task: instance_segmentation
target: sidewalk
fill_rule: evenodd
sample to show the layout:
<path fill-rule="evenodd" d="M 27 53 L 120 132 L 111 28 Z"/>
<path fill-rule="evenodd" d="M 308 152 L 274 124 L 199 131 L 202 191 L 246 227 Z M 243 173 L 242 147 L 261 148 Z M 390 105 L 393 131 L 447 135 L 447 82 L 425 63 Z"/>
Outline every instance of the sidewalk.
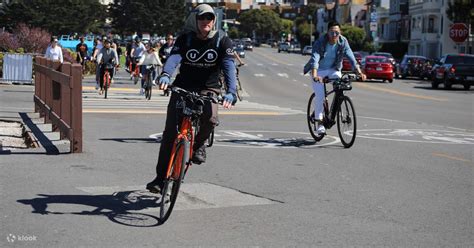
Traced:
<path fill-rule="evenodd" d="M 33 99 L 34 93 L 34 85 L 20 85 L 0 84 L 0 135 L 1 139 L 0 154 L 11 154 L 25 151 L 25 149 L 32 153 L 38 153 L 55 154 L 68 152 L 66 148 L 68 141 L 63 140 L 59 141 L 59 133 L 52 131 L 39 117 L 38 113 L 34 113 L 34 103 Z M 27 145 L 33 145 L 33 148 L 27 148 Z M 21 144 L 22 140 L 27 142 Z"/>

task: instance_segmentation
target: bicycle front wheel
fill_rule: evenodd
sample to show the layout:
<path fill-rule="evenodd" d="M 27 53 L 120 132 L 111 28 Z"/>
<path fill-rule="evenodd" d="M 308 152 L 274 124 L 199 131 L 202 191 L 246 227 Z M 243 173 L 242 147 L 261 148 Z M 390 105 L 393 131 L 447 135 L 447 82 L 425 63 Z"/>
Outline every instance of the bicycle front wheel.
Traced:
<path fill-rule="evenodd" d="M 145 97 L 148 101 L 149 100 L 151 99 L 152 87 L 151 77 L 149 76 L 148 76 L 146 81 L 145 90 Z"/>
<path fill-rule="evenodd" d="M 318 122 L 315 121 L 314 111 L 314 107 L 315 95 L 316 94 L 312 93 L 309 99 L 307 109 L 307 122 L 309 130 L 311 135 L 315 141 L 319 141 L 323 139 L 324 135 L 318 135 L 315 130 L 317 130 L 318 126 Z"/>
<path fill-rule="evenodd" d="M 211 147 L 213 144 L 214 140 L 214 136 L 215 130 L 213 129 L 209 136 L 207 140 L 207 147 Z"/>
<path fill-rule="evenodd" d="M 354 144 L 356 136 L 357 125 L 355 109 L 351 100 L 348 96 L 342 96 L 339 108 L 337 115 L 337 121 L 338 133 L 342 143 L 345 148 L 349 148 Z"/>
<path fill-rule="evenodd" d="M 160 217 L 161 223 L 164 223 L 169 217 L 176 202 L 179 191 L 180 186 L 184 177 L 186 166 L 187 161 L 189 161 L 189 150 L 190 148 L 189 141 L 182 142 L 178 142 L 176 146 L 175 153 L 171 167 L 171 174 L 169 178 L 165 179 L 163 188 L 161 193 L 162 197 L 160 205 Z"/>
<path fill-rule="evenodd" d="M 103 84 L 104 90 L 104 98 L 107 99 L 108 93 L 108 89 L 110 85 L 110 76 L 107 74 L 105 74 L 104 79 L 104 86 Z"/>
<path fill-rule="evenodd" d="M 237 78 L 237 96 L 240 102 L 241 100 L 242 102 L 243 96 L 243 91 L 239 78 Z"/>

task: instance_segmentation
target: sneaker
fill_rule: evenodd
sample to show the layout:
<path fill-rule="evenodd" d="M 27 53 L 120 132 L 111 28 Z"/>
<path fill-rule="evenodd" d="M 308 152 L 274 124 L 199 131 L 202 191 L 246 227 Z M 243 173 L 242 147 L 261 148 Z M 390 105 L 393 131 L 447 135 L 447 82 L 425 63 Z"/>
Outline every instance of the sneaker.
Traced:
<path fill-rule="evenodd" d="M 130 69 L 129 68 L 125 68 L 125 71 L 129 73 L 130 73 Z"/>
<path fill-rule="evenodd" d="M 326 134 L 326 130 L 324 126 L 325 125 L 319 124 L 316 130 L 317 134 L 320 135 L 324 135 Z"/>
<path fill-rule="evenodd" d="M 141 88 L 140 91 L 140 95 L 143 95 L 144 93 L 144 88 Z"/>
<path fill-rule="evenodd" d="M 99 90 L 99 83 L 96 83 L 95 89 L 98 90 Z"/>
<path fill-rule="evenodd" d="M 141 72 L 140 74 L 139 72 L 139 77 L 142 78 L 143 77 Z"/>
<path fill-rule="evenodd" d="M 152 82 L 153 86 L 157 86 L 156 82 L 155 81 L 154 79 Z"/>
<path fill-rule="evenodd" d="M 205 163 L 206 159 L 206 153 L 205 146 L 203 145 L 197 149 L 193 152 L 193 155 L 191 161 L 196 164 L 198 164 Z"/>
<path fill-rule="evenodd" d="M 151 193 L 155 193 L 157 194 L 161 193 L 161 189 L 163 188 L 163 181 L 158 179 L 159 178 L 155 178 L 154 180 L 150 182 L 146 185 L 146 189 L 150 191 Z"/>

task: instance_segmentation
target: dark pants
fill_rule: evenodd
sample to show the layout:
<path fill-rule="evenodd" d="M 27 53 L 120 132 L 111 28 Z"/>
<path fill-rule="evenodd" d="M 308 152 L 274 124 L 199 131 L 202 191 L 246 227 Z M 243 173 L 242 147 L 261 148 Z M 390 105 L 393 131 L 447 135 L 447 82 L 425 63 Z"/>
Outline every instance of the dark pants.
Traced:
<path fill-rule="evenodd" d="M 156 168 L 157 178 L 162 180 L 166 177 L 166 173 L 170 158 L 173 145 L 177 134 L 177 122 L 182 120 L 176 114 L 176 102 L 180 97 L 174 93 L 172 93 L 168 106 L 165 128 L 162 137 L 158 160 Z M 218 118 L 217 114 L 218 106 L 217 104 L 206 101 L 200 121 L 200 129 L 195 138 L 195 142 L 193 147 L 194 151 L 203 145 L 218 122 Z M 204 90 L 200 93 L 204 95 L 208 92 L 219 92 L 218 88 L 213 90 Z"/>
<path fill-rule="evenodd" d="M 103 66 L 101 66 L 100 69 L 100 89 L 103 89 L 104 83 L 104 76 L 106 69 L 109 73 L 110 77 L 111 80 L 113 78 L 114 74 L 114 68 L 107 69 Z"/>

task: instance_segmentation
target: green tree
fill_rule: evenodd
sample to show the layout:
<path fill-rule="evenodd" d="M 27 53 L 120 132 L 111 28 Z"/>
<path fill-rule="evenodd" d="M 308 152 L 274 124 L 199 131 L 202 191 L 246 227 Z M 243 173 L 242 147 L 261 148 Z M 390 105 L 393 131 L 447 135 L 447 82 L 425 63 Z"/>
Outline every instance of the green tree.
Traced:
<path fill-rule="evenodd" d="M 235 27 L 231 27 L 228 32 L 228 36 L 232 39 L 240 38 L 240 34 L 238 29 Z"/>
<path fill-rule="evenodd" d="M 287 34 L 291 34 L 292 32 L 293 25 L 293 21 L 291 20 L 285 19 L 281 19 L 281 27 L 282 25 L 281 31 L 286 33 Z"/>
<path fill-rule="evenodd" d="M 446 9 L 446 13 L 449 19 L 453 22 L 459 22 L 467 24 L 471 23 L 472 25 L 474 21 L 474 9 L 471 0 L 451 0 L 453 1 L 448 1 L 448 8 Z"/>
<path fill-rule="evenodd" d="M 310 44 L 311 34 L 311 27 L 309 23 L 305 22 L 302 22 L 298 27 L 298 29 L 297 36 L 301 46 L 308 45 L 312 45 Z"/>
<path fill-rule="evenodd" d="M 112 19 L 112 26 L 117 33 L 131 33 L 135 32 L 142 33 L 146 32 L 151 33 L 165 34 L 168 33 L 175 33 L 181 29 L 184 23 L 185 15 L 185 5 L 184 0 L 131 0 L 117 0 L 110 4 L 110 15 Z"/>
<path fill-rule="evenodd" d="M 45 29 L 54 34 L 67 34 L 77 32 L 77 33 L 98 32 L 102 31 L 105 22 L 106 14 L 106 7 L 97 0 L 30 0 L 14 0 L 5 5 L 3 10 L 0 14 L 0 22 L 4 25 L 7 30 L 12 30 L 20 23 L 27 23 L 33 27 L 37 27 Z"/>
<path fill-rule="evenodd" d="M 342 25 L 341 27 L 341 31 L 343 35 L 347 38 L 351 47 L 353 51 L 362 50 L 364 47 L 365 37 L 366 35 L 364 29 L 357 27 L 349 25 Z"/>
<path fill-rule="evenodd" d="M 248 35 L 255 31 L 258 37 L 265 37 L 270 34 L 277 35 L 282 28 L 282 24 L 279 16 L 274 12 L 270 10 L 263 9 L 254 9 L 244 12 L 238 17 L 238 20 L 241 24 L 241 30 Z"/>

